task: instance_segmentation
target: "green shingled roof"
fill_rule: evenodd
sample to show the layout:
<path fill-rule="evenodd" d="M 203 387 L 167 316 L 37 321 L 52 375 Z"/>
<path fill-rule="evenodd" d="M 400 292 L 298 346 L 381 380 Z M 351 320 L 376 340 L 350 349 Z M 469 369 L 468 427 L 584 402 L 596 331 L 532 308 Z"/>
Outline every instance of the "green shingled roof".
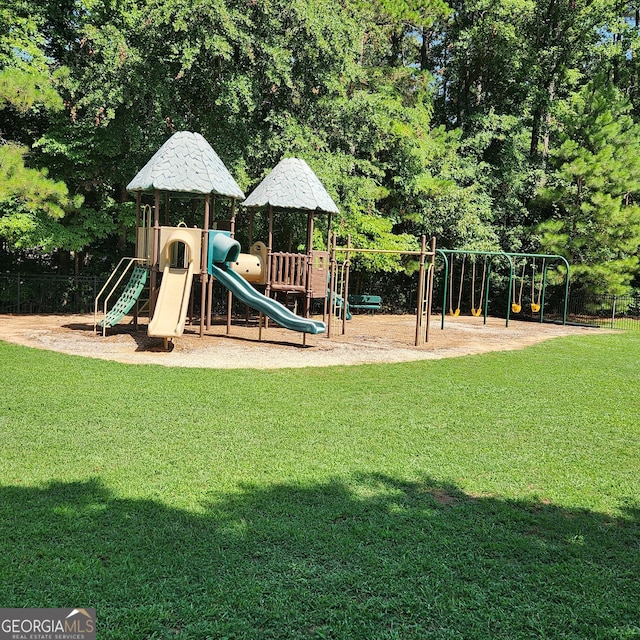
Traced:
<path fill-rule="evenodd" d="M 245 198 L 244 194 L 214 150 L 201 134 L 191 132 L 181 131 L 175 133 L 167 140 L 127 186 L 128 191 L 152 191 L 157 190 L 197 194 L 207 194 L 211 193 L 236 198 Z"/>
<path fill-rule="evenodd" d="M 293 158 L 282 159 L 278 164 L 264 179 L 247 198 L 242 204 L 247 207 L 262 207 L 268 205 L 281 208 L 316 211 L 317 210 L 329 213 L 338 213 L 338 208 L 318 178 L 304 160 Z"/>

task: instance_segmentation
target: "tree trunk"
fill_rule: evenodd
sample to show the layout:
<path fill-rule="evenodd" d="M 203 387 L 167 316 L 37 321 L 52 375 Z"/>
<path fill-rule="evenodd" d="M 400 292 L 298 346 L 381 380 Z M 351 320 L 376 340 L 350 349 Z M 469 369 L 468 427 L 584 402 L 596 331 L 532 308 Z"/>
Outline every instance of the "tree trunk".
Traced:
<path fill-rule="evenodd" d="M 428 32 L 424 26 L 422 29 L 422 35 L 420 51 L 420 67 L 421 71 L 426 71 L 428 68 L 428 58 L 429 48 L 427 36 Z"/>
<path fill-rule="evenodd" d="M 542 108 L 537 106 L 533 113 L 533 118 L 531 135 L 530 146 L 530 158 L 535 158 L 538 154 L 538 147 L 540 139 L 541 130 Z"/>
<path fill-rule="evenodd" d="M 404 61 L 403 58 L 403 49 L 404 31 L 399 31 L 393 32 L 390 38 L 391 42 L 390 43 L 391 48 L 389 60 L 389 66 L 394 67 L 402 66 Z"/>
<path fill-rule="evenodd" d="M 555 84 L 553 79 L 549 79 L 545 87 L 544 97 L 539 99 L 536 108 L 534 109 L 530 145 L 530 158 L 534 159 L 540 155 L 538 150 L 541 138 L 543 141 L 542 159 L 546 160 L 549 149 L 549 134 L 550 114 L 550 105 L 552 104 L 555 92 Z"/>
<path fill-rule="evenodd" d="M 546 162 L 549 153 L 550 143 L 550 135 L 551 119 L 550 106 L 553 102 L 555 95 L 554 87 L 555 85 L 553 79 L 549 84 L 547 95 L 548 95 L 548 102 L 544 119 L 543 144 L 543 161 Z"/>

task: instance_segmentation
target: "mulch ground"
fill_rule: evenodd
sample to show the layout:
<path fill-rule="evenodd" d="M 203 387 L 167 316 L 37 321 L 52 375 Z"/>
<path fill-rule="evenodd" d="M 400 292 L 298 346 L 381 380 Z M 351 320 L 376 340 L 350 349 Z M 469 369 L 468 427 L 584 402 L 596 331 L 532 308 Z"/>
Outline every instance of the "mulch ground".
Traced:
<path fill-rule="evenodd" d="M 0 315 L 0 339 L 9 342 L 76 355 L 111 360 L 133 364 L 155 364 L 180 367 L 229 368 L 255 368 L 259 369 L 385 363 L 453 357 L 492 351 L 518 349 L 552 338 L 602 330 L 511 320 L 506 328 L 504 319 L 489 318 L 485 326 L 481 317 L 446 317 L 444 331 L 440 327 L 440 316 L 432 316 L 428 344 L 415 348 L 415 317 L 408 315 L 359 314 L 346 324 L 346 333 L 342 335 L 342 322 L 334 320 L 330 338 L 326 334 L 305 336 L 272 325 L 262 331 L 261 341 L 257 324 L 239 320 L 234 322 L 228 335 L 224 323 L 214 324 L 204 337 L 199 338 L 199 326 L 187 326 L 183 336 L 175 340 L 168 351 L 164 350 L 163 340 L 146 336 L 146 324 L 141 323 L 137 332 L 126 322 L 108 331 L 107 335 L 94 334 L 94 319 L 92 315 Z"/>

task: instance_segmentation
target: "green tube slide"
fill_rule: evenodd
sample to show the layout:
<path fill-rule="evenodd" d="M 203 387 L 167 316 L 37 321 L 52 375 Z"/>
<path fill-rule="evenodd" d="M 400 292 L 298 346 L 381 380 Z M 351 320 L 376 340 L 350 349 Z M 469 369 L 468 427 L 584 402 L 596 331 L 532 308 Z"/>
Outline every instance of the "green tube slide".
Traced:
<path fill-rule="evenodd" d="M 315 334 L 324 333 L 326 328 L 323 322 L 300 317 L 293 313 L 282 304 L 260 293 L 240 275 L 225 265 L 218 265 L 210 263 L 209 272 L 225 287 L 243 302 L 254 309 L 263 313 L 283 327 L 290 330 L 306 333 Z"/>

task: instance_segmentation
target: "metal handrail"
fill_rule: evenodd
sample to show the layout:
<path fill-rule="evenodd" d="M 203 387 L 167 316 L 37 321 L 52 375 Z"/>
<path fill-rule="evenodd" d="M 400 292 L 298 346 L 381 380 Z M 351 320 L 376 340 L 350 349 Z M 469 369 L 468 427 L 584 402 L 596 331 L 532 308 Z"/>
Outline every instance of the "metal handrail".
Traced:
<path fill-rule="evenodd" d="M 124 277 L 128 272 L 132 265 L 135 261 L 146 262 L 146 258 L 128 257 L 123 257 L 119 262 L 106 282 L 96 297 L 94 307 L 94 335 L 97 334 L 99 299 L 113 278 L 114 278 L 123 262 L 128 261 L 130 262 L 125 268 L 121 275 L 111 289 L 104 302 L 103 309 L 103 319 L 106 318 L 108 302 Z M 103 324 L 103 336 L 106 336 L 106 323 Z"/>

